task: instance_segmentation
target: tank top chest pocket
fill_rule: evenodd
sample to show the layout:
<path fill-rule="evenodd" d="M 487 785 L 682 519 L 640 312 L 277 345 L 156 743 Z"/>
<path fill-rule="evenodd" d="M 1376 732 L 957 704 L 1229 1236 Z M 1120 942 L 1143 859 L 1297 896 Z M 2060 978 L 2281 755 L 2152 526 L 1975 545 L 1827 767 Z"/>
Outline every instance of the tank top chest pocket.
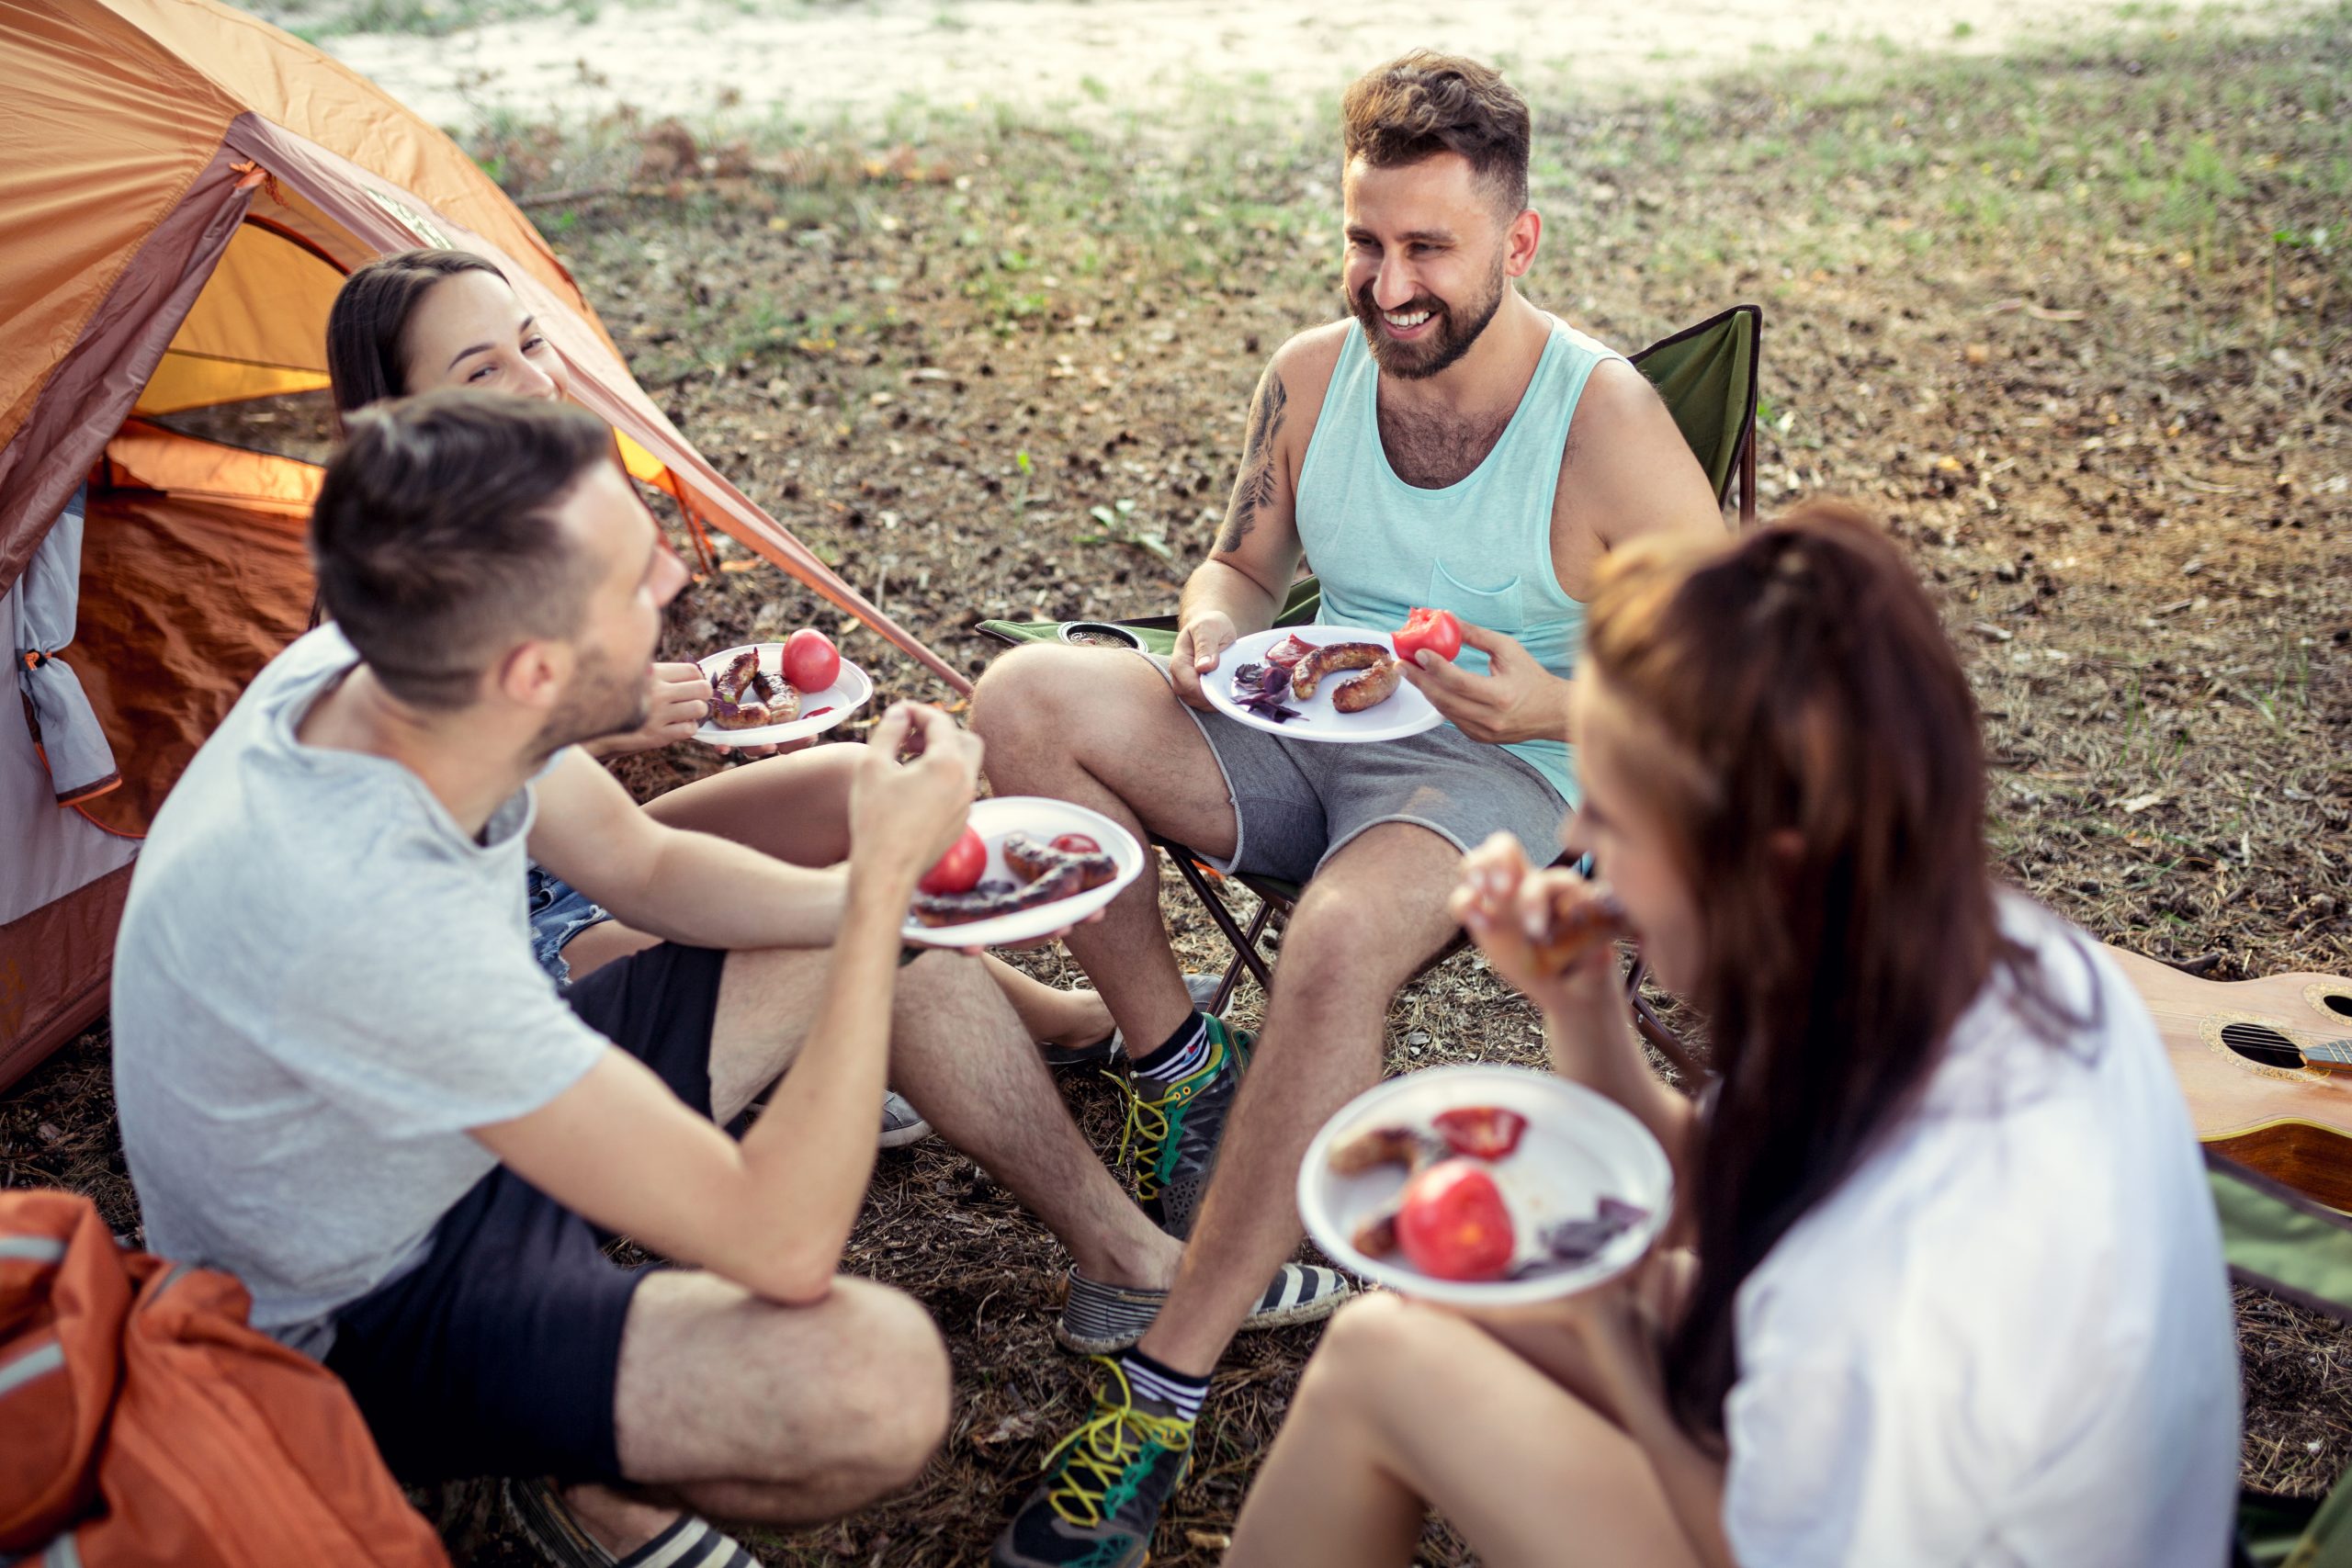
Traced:
<path fill-rule="evenodd" d="M 1472 587 L 1440 561 L 1433 561 L 1424 604 L 1451 612 L 1458 618 L 1497 632 L 1517 634 L 1525 624 L 1521 579 L 1514 575 L 1493 588 Z"/>

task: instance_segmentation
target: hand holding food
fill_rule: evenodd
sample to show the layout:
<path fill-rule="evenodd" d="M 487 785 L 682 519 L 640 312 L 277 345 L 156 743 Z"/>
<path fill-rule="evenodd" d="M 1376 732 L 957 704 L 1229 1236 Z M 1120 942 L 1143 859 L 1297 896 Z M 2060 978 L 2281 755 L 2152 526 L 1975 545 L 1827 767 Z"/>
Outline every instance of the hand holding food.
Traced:
<path fill-rule="evenodd" d="M 851 861 L 853 873 L 870 867 L 892 876 L 904 875 L 907 890 L 962 836 L 977 786 L 982 744 L 935 707 L 901 702 L 887 710 L 859 758 L 851 791 Z M 910 730 L 923 735 L 922 757 L 910 763 L 896 760 Z"/>
<path fill-rule="evenodd" d="M 1425 649 L 1441 660 L 1454 660 L 1464 642 L 1461 624 L 1450 612 L 1421 607 L 1411 608 L 1406 624 L 1392 638 L 1397 658 L 1407 662 L 1418 663 L 1418 654 Z"/>
<path fill-rule="evenodd" d="M 1225 649 L 1235 641 L 1238 634 L 1231 619 L 1222 612 L 1212 611 L 1197 615 L 1179 628 L 1172 649 L 1168 673 L 1182 701 L 1193 707 L 1208 710 L 1211 706 L 1202 688 L 1202 674 L 1215 669 Z"/>
<path fill-rule="evenodd" d="M 1558 1010 L 1577 991 L 1614 983 L 1611 939 L 1628 934 L 1625 913 L 1615 899 L 1569 870 L 1531 868 L 1515 837 L 1499 832 L 1464 858 L 1461 878 L 1448 907 L 1502 978 L 1548 1010 Z"/>

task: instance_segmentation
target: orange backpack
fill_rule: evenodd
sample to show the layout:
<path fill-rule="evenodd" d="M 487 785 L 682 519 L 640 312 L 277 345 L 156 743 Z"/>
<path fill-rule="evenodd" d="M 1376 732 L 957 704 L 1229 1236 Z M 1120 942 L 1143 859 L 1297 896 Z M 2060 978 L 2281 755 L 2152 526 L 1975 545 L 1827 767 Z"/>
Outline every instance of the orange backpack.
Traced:
<path fill-rule="evenodd" d="M 176 1265 L 119 1247 L 89 1200 L 62 1190 L 0 1191 L 0 1560 L 96 1568 L 142 1563 L 193 1568 L 309 1568 L 326 1563 L 401 1568 L 448 1568 L 440 1541 L 384 1467 L 351 1395 L 326 1369 L 248 1326 L 249 1293 L 229 1274 Z"/>

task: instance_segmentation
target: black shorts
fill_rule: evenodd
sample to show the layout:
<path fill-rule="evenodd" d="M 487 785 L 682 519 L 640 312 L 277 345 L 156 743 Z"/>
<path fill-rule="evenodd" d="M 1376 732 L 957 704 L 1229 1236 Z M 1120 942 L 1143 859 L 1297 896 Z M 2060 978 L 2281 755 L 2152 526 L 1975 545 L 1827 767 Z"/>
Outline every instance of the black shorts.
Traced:
<path fill-rule="evenodd" d="M 603 1252 L 611 1237 L 502 1167 L 485 1177 L 441 1219 L 423 1264 L 340 1311 L 327 1365 L 348 1384 L 387 1462 L 402 1480 L 416 1483 L 483 1475 L 558 1476 L 567 1481 L 621 1480 L 614 1427 L 617 1362 L 629 1301 L 649 1270 L 621 1268 Z M 710 1116 L 709 1045 L 726 953 L 664 943 L 600 967 L 575 986 L 568 1000 L 583 1021 L 650 1066 L 691 1109 Z"/>

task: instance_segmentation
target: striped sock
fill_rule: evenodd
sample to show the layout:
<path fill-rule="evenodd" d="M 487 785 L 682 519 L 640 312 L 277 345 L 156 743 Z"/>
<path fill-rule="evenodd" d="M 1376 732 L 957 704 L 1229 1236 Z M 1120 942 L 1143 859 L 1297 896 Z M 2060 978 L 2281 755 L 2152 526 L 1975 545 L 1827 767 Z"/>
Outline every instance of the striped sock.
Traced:
<path fill-rule="evenodd" d="M 1193 1377 L 1175 1371 L 1134 1348 L 1122 1354 L 1120 1366 L 1135 1393 L 1168 1406 L 1176 1417 L 1188 1423 L 1195 1421 L 1209 1385 L 1208 1377 Z"/>
<path fill-rule="evenodd" d="M 1194 1010 L 1163 1044 L 1131 1064 L 1134 1076 L 1159 1084 L 1174 1084 L 1193 1073 L 1207 1062 L 1210 1051 L 1206 1015 Z"/>

